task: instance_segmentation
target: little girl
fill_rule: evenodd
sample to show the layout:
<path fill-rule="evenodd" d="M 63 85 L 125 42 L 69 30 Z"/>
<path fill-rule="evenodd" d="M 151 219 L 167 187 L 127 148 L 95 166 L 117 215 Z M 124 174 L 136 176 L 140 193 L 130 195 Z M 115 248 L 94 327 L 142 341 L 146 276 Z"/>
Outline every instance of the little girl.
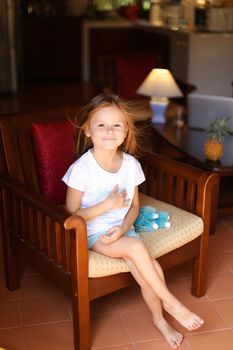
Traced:
<path fill-rule="evenodd" d="M 68 187 L 66 201 L 67 210 L 72 214 L 81 215 L 87 222 L 88 248 L 111 257 L 123 258 L 141 289 L 142 295 L 151 312 L 154 325 L 159 329 L 172 348 L 177 348 L 181 344 L 183 336 L 169 325 L 163 316 L 163 308 L 181 324 L 189 330 L 196 330 L 204 323 L 202 319 L 188 309 L 171 294 L 166 285 L 161 267 L 156 260 L 152 259 L 139 235 L 134 230 L 133 224 L 138 214 L 140 206 L 138 192 L 138 186 L 145 180 L 143 172 L 139 163 L 134 157 L 137 148 L 135 128 L 130 110 L 127 103 L 114 95 L 100 94 L 84 107 L 79 117 L 79 124 L 80 128 L 77 141 L 77 149 L 80 157 L 72 164 L 63 178 Z"/>

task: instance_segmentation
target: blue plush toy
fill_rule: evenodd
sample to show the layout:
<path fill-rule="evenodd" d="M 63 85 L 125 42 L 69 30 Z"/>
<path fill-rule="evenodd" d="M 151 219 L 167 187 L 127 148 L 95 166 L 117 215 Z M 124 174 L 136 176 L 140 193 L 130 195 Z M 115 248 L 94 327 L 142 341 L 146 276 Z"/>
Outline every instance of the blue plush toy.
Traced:
<path fill-rule="evenodd" d="M 158 226 L 158 228 L 170 228 L 171 224 L 169 220 L 170 220 L 170 217 L 168 213 L 164 211 L 158 211 L 158 218 L 156 219 L 156 223 Z"/>
<path fill-rule="evenodd" d="M 134 223 L 135 231 L 137 232 L 148 231 L 152 232 L 158 229 L 159 228 L 169 228 L 171 225 L 169 220 L 170 218 L 168 213 L 163 211 L 157 211 L 156 208 L 149 206 L 142 206 L 140 210 L 137 218 L 135 222 Z"/>

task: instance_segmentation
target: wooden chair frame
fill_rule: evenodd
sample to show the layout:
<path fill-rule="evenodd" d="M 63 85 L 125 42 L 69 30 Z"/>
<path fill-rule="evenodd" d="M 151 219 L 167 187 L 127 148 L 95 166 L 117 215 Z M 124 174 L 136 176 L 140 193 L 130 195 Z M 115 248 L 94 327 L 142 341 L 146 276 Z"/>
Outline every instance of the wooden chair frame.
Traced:
<path fill-rule="evenodd" d="M 125 273 L 99 278 L 88 278 L 88 254 L 85 222 L 80 216 L 69 216 L 64 208 L 52 203 L 39 193 L 39 189 L 31 136 L 31 122 L 36 121 L 48 121 L 66 118 L 67 110 L 60 110 L 7 116 L 0 118 L 2 151 L 2 166 L 0 178 L 1 232 L 3 244 L 6 286 L 10 290 L 14 290 L 20 287 L 20 266 L 19 262 L 24 261 L 31 264 L 72 298 L 73 312 L 74 346 L 76 350 L 86 350 L 90 348 L 91 341 L 90 330 L 90 301 L 132 284 L 134 280 L 130 273 Z M 209 230 L 210 224 L 210 209 L 214 191 L 218 191 L 219 181 L 218 176 L 189 166 L 153 153 L 144 153 L 140 160 L 146 176 L 147 180 L 140 188 L 141 192 L 191 212 L 201 217 L 204 223 L 204 230 L 201 236 L 181 247 L 157 259 L 164 270 L 193 259 L 192 282 L 191 294 L 199 297 L 205 294 Z"/>

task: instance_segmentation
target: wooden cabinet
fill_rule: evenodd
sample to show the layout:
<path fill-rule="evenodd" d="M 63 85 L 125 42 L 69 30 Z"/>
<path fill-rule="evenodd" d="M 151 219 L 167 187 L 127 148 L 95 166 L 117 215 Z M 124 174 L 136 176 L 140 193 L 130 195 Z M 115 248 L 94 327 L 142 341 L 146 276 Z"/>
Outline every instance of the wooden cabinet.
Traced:
<path fill-rule="evenodd" d="M 80 79 L 81 75 L 81 21 L 79 17 L 63 17 L 41 18 L 26 17 L 22 19 L 22 69 L 24 79 L 30 81 L 49 80 Z"/>

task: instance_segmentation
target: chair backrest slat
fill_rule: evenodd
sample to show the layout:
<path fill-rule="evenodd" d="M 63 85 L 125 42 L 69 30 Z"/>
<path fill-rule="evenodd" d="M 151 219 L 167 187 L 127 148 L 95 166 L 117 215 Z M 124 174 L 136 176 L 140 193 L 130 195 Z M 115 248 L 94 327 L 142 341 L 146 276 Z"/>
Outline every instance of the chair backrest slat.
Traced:
<path fill-rule="evenodd" d="M 140 161 L 141 161 L 142 167 L 145 173 L 146 180 L 140 187 L 141 192 L 154 195 L 158 199 L 188 211 L 195 213 L 197 212 L 198 196 L 198 186 L 202 180 L 204 172 L 200 169 L 192 168 L 192 172 L 187 172 L 187 165 L 184 165 L 182 170 L 182 165 L 180 162 L 179 167 L 176 167 L 177 161 L 163 157 L 157 154 L 150 153 L 148 152 L 143 155 Z"/>

